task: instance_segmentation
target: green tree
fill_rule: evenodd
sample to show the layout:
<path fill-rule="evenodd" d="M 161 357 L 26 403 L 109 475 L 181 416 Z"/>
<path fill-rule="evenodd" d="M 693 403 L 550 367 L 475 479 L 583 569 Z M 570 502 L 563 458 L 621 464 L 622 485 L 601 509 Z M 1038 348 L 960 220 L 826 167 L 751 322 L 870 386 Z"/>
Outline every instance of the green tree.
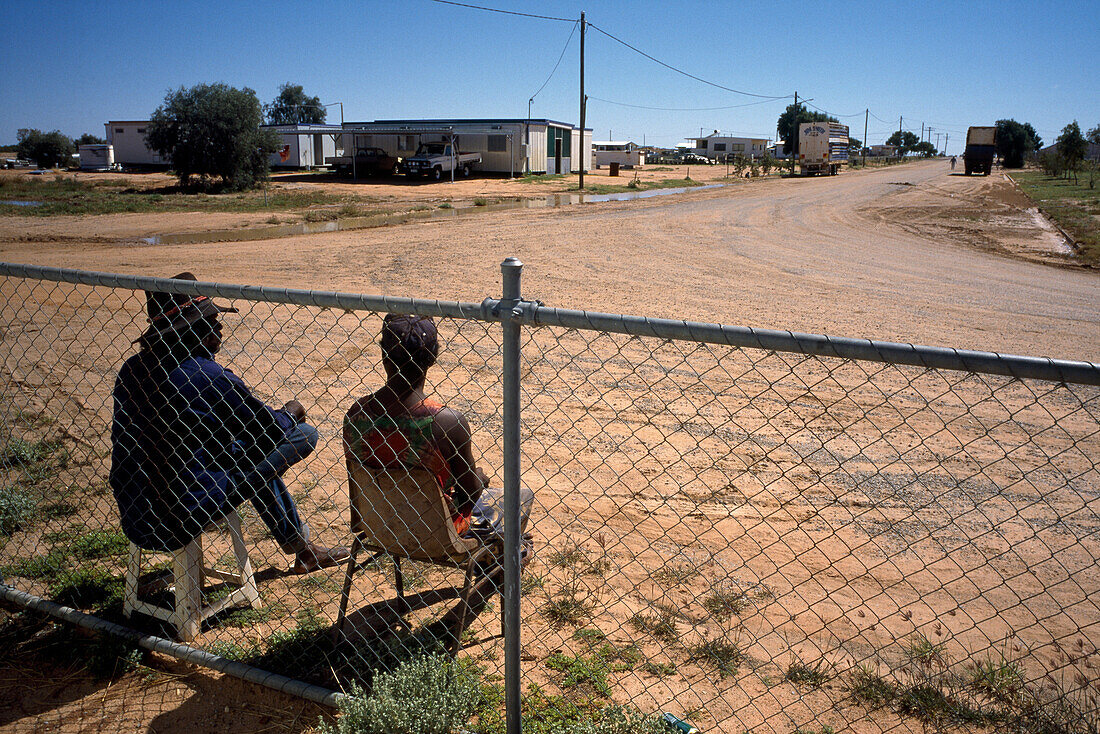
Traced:
<path fill-rule="evenodd" d="M 910 131 L 897 131 L 890 136 L 886 141 L 887 145 L 897 146 L 899 152 L 899 156 L 904 156 L 911 151 L 915 150 L 919 142 L 920 142 L 916 134 Z"/>
<path fill-rule="evenodd" d="M 862 141 L 853 137 L 849 137 L 849 148 L 851 155 L 858 154 L 862 149 Z"/>
<path fill-rule="evenodd" d="M 799 125 L 804 122 L 840 122 L 836 119 L 824 113 L 809 110 L 801 104 L 792 104 L 779 116 L 777 123 L 777 131 L 784 144 L 783 153 L 790 153 L 794 150 L 797 143 Z"/>
<path fill-rule="evenodd" d="M 279 86 L 279 94 L 265 109 L 269 124 L 293 124 L 297 123 L 316 124 L 324 123 L 328 112 L 321 105 L 319 96 L 310 97 L 305 94 L 301 85 L 293 85 L 288 82 Z"/>
<path fill-rule="evenodd" d="M 75 145 L 101 144 L 105 144 L 107 140 L 89 133 L 85 133 L 75 140 Z"/>
<path fill-rule="evenodd" d="M 1085 136 L 1087 141 L 1091 143 L 1096 145 L 1100 145 L 1100 124 L 1099 124 L 1088 131 Z"/>
<path fill-rule="evenodd" d="M 40 168 L 50 168 L 60 165 L 68 165 L 75 150 L 72 140 L 57 130 L 47 133 L 34 129 L 19 129 L 17 133 L 18 144 L 17 149 L 17 157 L 35 161 Z"/>
<path fill-rule="evenodd" d="M 152 114 L 146 135 L 148 146 L 170 161 L 181 185 L 188 186 L 193 176 L 204 186 L 216 179 L 229 189 L 246 189 L 267 178 L 269 155 L 278 149 L 279 139 L 275 132 L 258 128 L 263 120 L 260 104 L 253 90 L 233 88 L 223 83 L 197 85 L 187 89 L 182 87 L 166 95 L 164 103 Z"/>
<path fill-rule="evenodd" d="M 930 158 L 936 154 L 936 150 L 934 144 L 929 141 L 922 141 L 913 147 L 913 152 L 918 153 L 921 157 Z"/>
<path fill-rule="evenodd" d="M 1022 168 L 1026 156 L 1039 150 L 1042 143 L 1041 138 L 1029 123 L 1020 123 L 1012 119 L 1003 119 L 996 122 L 996 146 L 997 152 L 1001 157 L 1005 168 Z"/>
<path fill-rule="evenodd" d="M 1064 127 L 1061 134 L 1056 141 L 1059 155 L 1065 163 L 1066 170 L 1073 173 L 1075 183 L 1077 179 L 1077 172 L 1087 153 L 1088 147 L 1087 141 L 1082 134 L 1077 120 Z"/>

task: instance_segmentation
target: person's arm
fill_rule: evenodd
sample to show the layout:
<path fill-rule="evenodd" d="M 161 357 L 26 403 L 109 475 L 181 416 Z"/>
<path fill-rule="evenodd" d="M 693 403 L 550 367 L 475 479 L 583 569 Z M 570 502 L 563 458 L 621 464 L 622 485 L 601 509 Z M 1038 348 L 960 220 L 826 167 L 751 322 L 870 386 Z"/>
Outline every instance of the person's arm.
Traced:
<path fill-rule="evenodd" d="M 476 465 L 472 452 L 471 429 L 465 417 L 460 413 L 451 409 L 444 409 L 437 414 L 433 428 L 433 433 L 438 431 L 440 435 L 434 436 L 442 452 L 450 467 L 452 476 L 455 481 L 455 488 L 452 500 L 456 513 L 468 514 L 488 483 L 488 478 L 482 469 Z"/>

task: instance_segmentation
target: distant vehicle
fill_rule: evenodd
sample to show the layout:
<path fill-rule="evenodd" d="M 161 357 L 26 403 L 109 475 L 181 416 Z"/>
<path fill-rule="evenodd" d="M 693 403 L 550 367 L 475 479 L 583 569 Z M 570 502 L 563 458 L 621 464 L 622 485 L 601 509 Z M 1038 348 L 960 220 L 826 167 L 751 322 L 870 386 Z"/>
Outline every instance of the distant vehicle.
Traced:
<path fill-rule="evenodd" d="M 426 177 L 437 181 L 442 179 L 445 173 L 457 173 L 463 177 L 468 177 L 474 164 L 481 163 L 481 153 L 464 153 L 454 151 L 451 144 L 442 142 L 422 143 L 414 155 L 403 160 L 399 169 L 412 178 Z"/>
<path fill-rule="evenodd" d="M 798 161 L 802 175 L 822 174 L 833 175 L 837 174 L 841 166 L 849 161 L 849 127 L 843 124 L 830 122 L 805 122 L 799 124 L 799 140 Z"/>
<path fill-rule="evenodd" d="M 9 158 L 4 160 L 4 168 L 11 169 L 34 168 L 35 164 L 31 161 L 23 159 L 15 159 Z"/>
<path fill-rule="evenodd" d="M 996 127 L 984 126 L 970 126 L 967 133 L 966 144 L 963 155 L 965 175 L 980 173 L 984 175 L 990 175 L 995 154 L 996 136 Z"/>
<path fill-rule="evenodd" d="M 694 153 L 685 153 L 680 156 L 679 162 L 683 164 L 691 164 L 710 165 L 714 164 L 714 161 L 707 157 Z"/>
<path fill-rule="evenodd" d="M 374 176 L 381 174 L 398 174 L 399 159 L 378 147 L 361 147 L 356 150 L 354 160 L 348 155 L 325 158 L 326 164 L 333 167 L 338 174 Z"/>

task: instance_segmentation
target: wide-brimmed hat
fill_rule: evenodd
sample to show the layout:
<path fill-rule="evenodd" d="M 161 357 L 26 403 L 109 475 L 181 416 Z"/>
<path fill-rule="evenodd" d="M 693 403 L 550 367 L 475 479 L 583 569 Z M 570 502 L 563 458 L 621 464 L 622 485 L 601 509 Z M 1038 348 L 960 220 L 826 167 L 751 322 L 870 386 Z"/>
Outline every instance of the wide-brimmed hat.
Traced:
<path fill-rule="evenodd" d="M 227 312 L 238 312 L 237 308 L 217 305 L 209 297 L 201 295 L 197 296 L 162 292 L 146 291 L 148 320 L 150 325 L 146 331 L 137 341 L 148 340 L 162 337 L 170 333 L 178 332 L 205 318 Z M 188 271 L 171 277 L 171 279 L 197 281 L 196 276 Z"/>

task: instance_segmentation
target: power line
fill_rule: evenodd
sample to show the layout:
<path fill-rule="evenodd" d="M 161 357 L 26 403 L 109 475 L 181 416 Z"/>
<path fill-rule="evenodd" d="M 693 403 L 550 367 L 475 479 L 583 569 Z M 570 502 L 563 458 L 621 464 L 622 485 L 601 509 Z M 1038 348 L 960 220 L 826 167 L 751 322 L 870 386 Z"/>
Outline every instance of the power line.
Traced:
<path fill-rule="evenodd" d="M 811 104 L 809 102 L 805 102 L 806 105 L 824 114 L 830 114 L 836 117 L 841 118 L 845 118 L 858 117 L 861 113 L 857 113 L 848 115 L 842 115 L 834 113 L 831 113 L 826 110 Z"/>
<path fill-rule="evenodd" d="M 565 44 L 557 62 L 547 78 L 542 85 L 530 98 L 532 100 L 544 89 L 556 72 L 567 50 L 576 31 L 579 22 L 574 22 L 570 35 Z"/>
<path fill-rule="evenodd" d="M 791 95 L 773 96 L 757 94 L 735 89 L 709 81 L 666 63 L 658 59 L 613 35 L 592 23 L 588 22 L 588 26 L 620 44 L 632 50 L 646 58 L 670 70 L 683 75 L 707 85 L 738 94 L 770 100 L 788 99 Z"/>
<path fill-rule="evenodd" d="M 503 14 L 555 21 L 575 23 L 577 19 L 570 19 L 548 16 L 525 13 L 481 6 L 449 0 L 430 0 L 433 2 L 478 10 Z"/>
<path fill-rule="evenodd" d="M 588 99 L 602 102 L 614 105 L 639 109 L 663 111 L 715 111 L 732 109 L 770 103 L 776 101 L 771 99 L 766 99 L 742 104 L 727 106 L 695 108 L 683 108 L 663 107 L 640 105 L 620 102 L 604 99 L 589 95 Z"/>

